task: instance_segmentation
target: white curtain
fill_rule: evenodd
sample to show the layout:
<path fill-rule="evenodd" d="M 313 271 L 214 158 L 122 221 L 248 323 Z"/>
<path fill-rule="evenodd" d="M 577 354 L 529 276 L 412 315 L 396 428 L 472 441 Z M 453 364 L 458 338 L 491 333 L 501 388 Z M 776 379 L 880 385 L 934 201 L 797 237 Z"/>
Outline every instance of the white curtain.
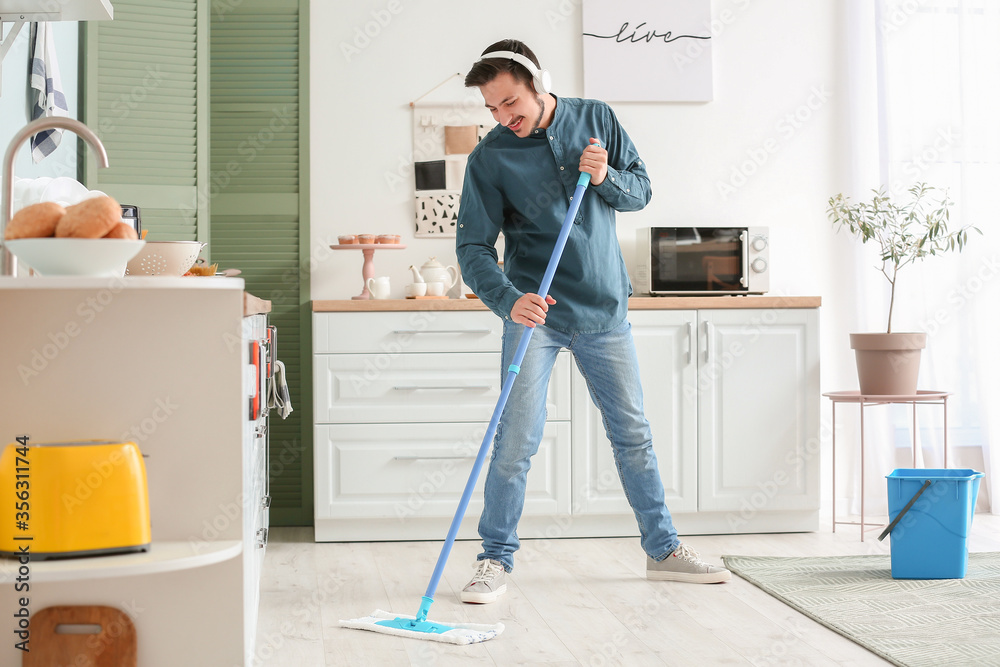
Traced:
<path fill-rule="evenodd" d="M 850 55 L 848 88 L 852 90 L 851 116 L 862 130 L 859 138 L 852 131 L 854 196 L 864 196 L 881 185 L 897 196 L 919 181 L 947 191 L 954 202 L 950 226 L 975 225 L 983 234 L 971 233 L 964 252 L 933 257 L 901 270 L 893 319 L 893 331 L 925 331 L 929 340 L 921 362 L 920 389 L 948 391 L 948 467 L 972 467 L 988 473 L 980 491 L 980 507 L 992 505 L 993 513 L 1000 513 L 1000 446 L 990 452 L 990 429 L 997 430 L 1000 401 L 1000 350 L 997 333 L 1000 322 L 1000 83 L 1000 3 L 996 0 L 853 0 L 848 11 L 848 24 L 871 38 Z M 911 414 L 908 407 L 893 406 L 866 411 L 866 465 L 873 473 L 866 475 L 867 512 L 884 511 L 885 481 L 882 472 L 910 463 Z M 888 297 L 887 282 L 872 266 L 880 263 L 869 250 L 858 250 L 858 330 L 884 330 Z M 918 407 L 918 467 L 942 467 L 944 426 L 940 407 Z M 862 131 L 877 126 L 877 142 Z M 877 161 L 877 182 L 867 182 Z M 855 475 L 851 488 L 860 491 L 860 481 Z M 875 95 L 865 94 L 874 78 Z"/>

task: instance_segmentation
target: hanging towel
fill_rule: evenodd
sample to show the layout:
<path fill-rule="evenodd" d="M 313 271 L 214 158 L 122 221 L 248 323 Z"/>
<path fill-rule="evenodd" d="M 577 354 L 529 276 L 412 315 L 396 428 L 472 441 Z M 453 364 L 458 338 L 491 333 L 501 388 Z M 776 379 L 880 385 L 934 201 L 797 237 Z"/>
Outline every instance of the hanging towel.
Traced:
<path fill-rule="evenodd" d="M 44 117 L 68 115 L 68 106 L 63 90 L 56 54 L 52 27 L 45 22 L 32 23 L 30 57 L 30 94 L 29 99 L 33 100 L 31 111 L 32 120 Z M 59 145 L 62 133 L 61 129 L 50 129 L 35 134 L 30 141 L 33 160 L 36 164 L 53 152 Z"/>
<path fill-rule="evenodd" d="M 273 380 L 268 386 L 268 407 L 272 409 L 276 409 L 281 418 L 285 420 L 293 410 L 291 403 L 287 384 L 285 366 L 280 360 L 276 360 Z"/>

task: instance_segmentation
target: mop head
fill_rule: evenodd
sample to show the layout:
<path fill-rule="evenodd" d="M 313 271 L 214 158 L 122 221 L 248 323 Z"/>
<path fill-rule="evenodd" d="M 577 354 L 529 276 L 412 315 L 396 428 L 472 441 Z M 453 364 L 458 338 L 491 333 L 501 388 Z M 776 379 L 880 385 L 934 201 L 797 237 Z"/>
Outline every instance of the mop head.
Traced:
<path fill-rule="evenodd" d="M 498 623 L 493 625 L 485 624 L 469 624 L 465 623 L 447 624 L 425 621 L 417 621 L 414 616 L 391 614 L 381 610 L 376 610 L 371 615 L 357 619 L 341 620 L 340 625 L 345 627 L 425 640 L 463 645 L 484 642 L 497 637 L 504 629 L 504 624 Z"/>

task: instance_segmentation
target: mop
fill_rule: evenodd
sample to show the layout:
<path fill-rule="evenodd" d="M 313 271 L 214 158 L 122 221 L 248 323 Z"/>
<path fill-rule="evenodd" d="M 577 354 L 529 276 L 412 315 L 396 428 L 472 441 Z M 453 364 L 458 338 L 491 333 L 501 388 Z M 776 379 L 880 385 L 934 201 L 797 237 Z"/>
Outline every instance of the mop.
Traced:
<path fill-rule="evenodd" d="M 427 616 L 446 563 L 492 441 L 515 379 L 518 373 L 534 328 L 525 326 L 501 390 L 500 395 L 431 578 L 418 610 L 416 616 L 396 615 L 378 609 L 367 617 L 339 621 L 345 627 L 428 640 L 457 644 L 467 644 L 483 642 L 498 636 L 504 629 L 503 623 L 490 624 L 442 623 L 427 621 Z M 547 294 L 591 176 L 584 172 L 580 176 L 539 288 L 538 293 L 544 300 Z"/>

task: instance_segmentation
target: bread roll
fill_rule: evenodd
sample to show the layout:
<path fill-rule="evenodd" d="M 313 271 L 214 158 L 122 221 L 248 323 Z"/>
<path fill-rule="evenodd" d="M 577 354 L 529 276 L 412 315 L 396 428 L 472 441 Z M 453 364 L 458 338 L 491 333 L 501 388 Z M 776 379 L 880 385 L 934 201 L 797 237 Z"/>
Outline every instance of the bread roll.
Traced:
<path fill-rule="evenodd" d="M 67 211 L 60 205 L 53 202 L 42 202 L 25 207 L 18 211 L 9 222 L 5 230 L 5 238 L 9 240 L 27 238 L 50 237 L 54 235 L 59 221 Z"/>
<path fill-rule="evenodd" d="M 60 220 L 56 228 L 56 237 L 95 238 L 102 238 L 122 221 L 122 211 L 120 205 L 113 198 L 105 196 L 94 197 L 66 208 L 66 212 Z"/>
<path fill-rule="evenodd" d="M 124 222 L 120 222 L 115 226 L 102 238 L 116 239 L 138 240 L 138 235 L 132 225 Z"/>

